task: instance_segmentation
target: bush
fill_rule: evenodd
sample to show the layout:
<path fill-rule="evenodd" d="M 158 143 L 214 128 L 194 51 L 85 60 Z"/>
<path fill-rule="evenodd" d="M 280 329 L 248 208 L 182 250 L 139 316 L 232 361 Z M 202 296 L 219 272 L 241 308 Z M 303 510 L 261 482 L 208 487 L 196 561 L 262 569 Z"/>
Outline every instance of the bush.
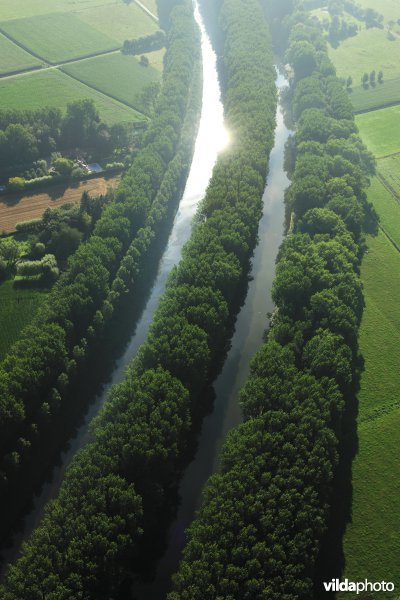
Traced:
<path fill-rule="evenodd" d="M 21 177 L 13 177 L 9 179 L 8 184 L 9 190 L 17 192 L 18 191 L 22 191 L 25 187 L 25 179 Z"/>

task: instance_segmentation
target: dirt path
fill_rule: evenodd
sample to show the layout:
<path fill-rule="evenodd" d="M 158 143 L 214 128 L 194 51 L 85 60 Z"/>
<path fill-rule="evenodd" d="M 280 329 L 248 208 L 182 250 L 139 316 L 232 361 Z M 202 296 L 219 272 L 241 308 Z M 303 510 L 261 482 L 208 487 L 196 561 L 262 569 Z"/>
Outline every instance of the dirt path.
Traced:
<path fill-rule="evenodd" d="M 7 233 L 12 233 L 15 229 L 17 223 L 33 219 L 40 218 L 46 209 L 50 207 L 54 208 L 68 202 L 76 203 L 80 201 L 83 192 L 86 191 L 92 195 L 98 195 L 106 193 L 109 187 L 115 187 L 119 181 L 119 177 L 114 177 L 108 178 L 100 177 L 79 182 L 75 187 L 69 187 L 64 184 L 53 185 L 48 187 L 45 192 L 37 192 L 8 195 L 0 197 L 0 234 Z"/>

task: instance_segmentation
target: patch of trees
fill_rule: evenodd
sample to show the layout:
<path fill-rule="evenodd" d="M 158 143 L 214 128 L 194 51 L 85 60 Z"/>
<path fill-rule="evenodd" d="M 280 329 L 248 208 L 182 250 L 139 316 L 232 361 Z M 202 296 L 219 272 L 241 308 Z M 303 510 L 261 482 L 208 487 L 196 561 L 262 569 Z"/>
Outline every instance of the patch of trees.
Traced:
<path fill-rule="evenodd" d="M 223 449 L 220 472 L 212 476 L 204 491 L 201 510 L 188 531 L 188 540 L 169 600 L 198 600 L 220 598 L 305 600 L 313 597 L 313 578 L 322 536 L 326 532 L 345 404 L 352 398 L 358 351 L 358 331 L 363 308 L 363 298 L 359 270 L 363 247 L 363 229 L 367 205 L 364 192 L 368 173 L 373 172 L 374 162 L 356 134 L 347 95 L 333 75 L 325 73 L 328 57 L 319 62 L 316 42 L 304 25 L 305 14 L 300 14 L 293 23 L 288 54 L 298 60 L 298 52 L 292 48 L 302 37 L 307 56 L 311 55 L 310 46 L 315 48 L 316 65 L 311 71 L 302 64 L 297 67 L 293 93 L 293 107 L 297 121 L 294 167 L 290 174 L 292 181 L 286 200 L 293 213 L 293 228 L 281 247 L 272 293 L 275 306 L 266 341 L 252 361 L 251 373 L 239 397 L 245 422 L 230 433 Z"/>
<path fill-rule="evenodd" d="M 70 229 L 88 227 L 90 235 L 68 259 L 68 266 L 52 289 L 23 340 L 13 348 L 0 366 L 0 410 L 1 486 L 3 498 L 12 498 L 13 487 L 23 466 L 31 463 L 35 444 L 50 434 L 54 436 L 52 425 L 59 413 L 70 401 L 69 392 L 84 370 L 86 357 L 97 351 L 105 330 L 123 297 L 135 288 L 139 273 L 146 264 L 149 252 L 177 201 L 190 165 L 200 97 L 199 81 L 199 40 L 191 10 L 186 5 L 173 10 L 162 90 L 157 101 L 157 114 L 144 135 L 143 146 L 116 191 L 114 202 L 95 208 L 84 198 L 79 209 L 73 209 L 68 213 L 45 213 L 46 230 L 35 238 L 33 246 L 37 249 L 37 243 L 67 254 L 76 234 Z M 46 345 L 43 334 L 54 330 L 57 334 L 52 344 Z"/>
<path fill-rule="evenodd" d="M 29 164 L 57 150 L 78 147 L 82 148 L 93 147 L 97 149 L 100 154 L 107 155 L 114 149 L 121 147 L 121 143 L 129 144 L 131 136 L 128 125 L 122 124 L 117 124 L 110 127 L 101 120 L 93 100 L 85 99 L 69 103 L 65 115 L 58 108 L 46 108 L 36 111 L 24 111 L 4 110 L 0 111 L 0 173 L 7 173 L 12 167 L 14 171 L 23 165 Z M 40 161 L 30 167 L 36 171 L 40 168 Z"/>
<path fill-rule="evenodd" d="M 166 35 L 163 30 L 159 30 L 154 33 L 146 36 L 137 38 L 130 40 L 125 40 L 123 44 L 122 51 L 125 54 L 137 55 L 154 51 L 162 49 L 165 45 L 166 41 Z"/>
<path fill-rule="evenodd" d="M 204 394 L 226 350 L 232 318 L 238 309 L 236 298 L 247 276 L 250 256 L 256 242 L 269 154 L 273 144 L 276 103 L 275 76 L 272 51 L 267 29 L 257 0 L 244 3 L 233 0 L 225 0 L 221 17 L 224 36 L 223 68 L 226 76 L 225 97 L 226 119 L 232 138 L 232 145 L 219 158 L 190 241 L 184 248 L 181 262 L 173 271 L 145 342 L 122 383 L 113 387 L 102 412 L 92 426 L 93 441 L 77 456 L 67 473 L 59 498 L 49 507 L 42 525 L 35 531 L 18 562 L 10 568 L 3 590 L 5 600 L 15 599 L 19 594 L 35 596 L 38 586 L 44 585 L 47 593 L 80 595 L 87 598 L 109 598 L 121 581 L 139 562 L 143 547 L 135 541 L 143 528 L 144 538 L 155 543 L 160 535 L 158 521 L 172 484 L 176 483 L 185 460 L 185 452 L 193 420 L 204 411 Z M 112 503 L 103 503 L 100 510 L 96 499 L 104 496 L 105 482 L 117 482 L 123 491 L 130 490 L 132 501 L 122 504 L 115 493 L 119 528 L 117 536 L 108 524 L 115 514 Z M 135 255 L 131 252 L 121 266 L 119 280 L 112 291 L 119 294 L 135 264 Z M 99 518 L 105 522 L 101 537 L 86 534 L 87 528 Z M 84 543 L 77 543 L 77 528 L 82 526 Z M 106 558 L 107 569 L 101 577 Z M 113 494 L 114 485 L 106 487 Z M 251 51 L 248 45 L 250 35 L 252 40 Z M 57 556 L 51 549 L 57 545 Z M 138 502 L 132 510 L 133 498 Z"/>

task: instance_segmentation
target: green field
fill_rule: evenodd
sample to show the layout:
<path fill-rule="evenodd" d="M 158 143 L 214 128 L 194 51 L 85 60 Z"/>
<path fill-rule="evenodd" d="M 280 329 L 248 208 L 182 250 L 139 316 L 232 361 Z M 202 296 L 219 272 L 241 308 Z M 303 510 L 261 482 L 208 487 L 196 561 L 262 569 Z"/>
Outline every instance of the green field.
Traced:
<path fill-rule="evenodd" d="M 141 3 L 145 6 L 155 15 L 159 14 L 158 13 L 157 4 L 156 0 L 141 0 Z"/>
<path fill-rule="evenodd" d="M 378 172 L 383 179 L 385 183 L 394 194 L 400 199 L 400 154 L 396 154 L 389 157 L 379 160 L 377 164 Z"/>
<path fill-rule="evenodd" d="M 119 5 L 122 0 L 1 0 L 0 5 L 0 21 L 34 16 L 57 12 L 70 12 L 82 9 L 107 5 Z"/>
<path fill-rule="evenodd" d="M 70 13 L 60 14 L 55 13 L 44 15 L 0 23 L 0 29 L 4 31 L 14 39 L 35 54 L 54 64 L 94 53 L 119 48 L 119 43 L 115 40 L 84 23 L 76 16 Z"/>
<path fill-rule="evenodd" d="M 400 539 L 398 535 L 398 524 L 400 520 L 400 470 L 398 456 L 400 441 L 400 373 L 398 360 L 400 343 L 400 254 L 380 231 L 377 237 L 369 240 L 369 250 L 362 265 L 362 277 L 366 304 L 360 334 L 360 349 L 365 361 L 365 369 L 362 375 L 359 399 L 359 452 L 353 464 L 353 482 L 352 523 L 348 526 L 344 540 L 344 550 L 346 563 L 344 576 L 352 580 L 393 581 L 397 588 L 400 584 Z M 358 596 L 347 593 L 337 596 L 342 600 L 352 600 Z M 397 598 L 396 594 L 377 594 L 375 598 Z M 400 225 L 398 214 L 396 222 Z"/>
<path fill-rule="evenodd" d="M 366 72 L 383 70 L 385 80 L 393 79 L 400 76 L 400 38 L 395 41 L 388 41 L 386 29 L 381 29 L 373 28 L 360 31 L 357 36 L 347 39 L 341 42 L 338 48 L 334 49 L 329 46 L 329 55 L 335 66 L 339 77 L 345 77 L 352 76 L 355 85 L 358 85 L 361 80 L 362 75 Z"/>
<path fill-rule="evenodd" d="M 390 107 L 362 114 L 356 116 L 356 123 L 360 131 L 361 137 L 368 148 L 377 158 L 390 155 L 400 151 L 400 105 Z"/>
<path fill-rule="evenodd" d="M 0 33 L 0 74 L 4 74 L 36 66 L 40 66 L 42 64 L 40 60 L 34 57 L 20 48 Z"/>
<path fill-rule="evenodd" d="M 0 284 L 0 361 L 9 348 L 18 338 L 22 328 L 28 325 L 38 308 L 47 295 L 47 291 L 30 289 L 18 289 L 13 286 L 13 281 L 9 280 Z"/>
<path fill-rule="evenodd" d="M 67 103 L 78 99 L 89 98 L 93 99 L 103 120 L 110 125 L 119 122 L 132 122 L 145 119 L 143 115 L 128 107 L 103 95 L 81 83 L 60 72 L 56 69 L 52 69 L 11 79 L 0 81 L 0 106 L 5 109 L 34 110 L 47 106 L 58 107 L 65 111 Z"/>
<path fill-rule="evenodd" d="M 393 79 L 384 81 L 382 84 L 376 83 L 375 87 L 364 88 L 356 82 L 349 96 L 354 108 L 355 112 L 368 111 L 368 110 L 377 109 L 393 104 L 400 103 L 400 77 Z"/>
<path fill-rule="evenodd" d="M 400 17 L 400 6 L 398 0 L 357 0 L 358 4 L 366 8 L 371 8 L 384 15 L 386 21 L 392 20 L 397 21 Z"/>
<path fill-rule="evenodd" d="M 65 66 L 62 70 L 96 89 L 111 95 L 121 101 L 135 108 L 140 111 L 142 107 L 140 100 L 140 94 L 145 87 L 153 82 L 158 82 L 160 79 L 160 73 L 150 66 L 146 67 L 141 66 L 137 58 L 133 56 L 126 56 L 119 53 L 118 54 L 108 55 L 94 59 L 90 59 Z"/>
<path fill-rule="evenodd" d="M 134 4 L 126 5 L 120 0 L 118 4 L 106 5 L 80 11 L 76 13 L 77 17 L 95 29 L 111 37 L 121 45 L 125 39 L 131 39 L 144 36 L 152 33 L 158 30 L 158 27 L 154 20 L 143 11 L 138 5 Z"/>

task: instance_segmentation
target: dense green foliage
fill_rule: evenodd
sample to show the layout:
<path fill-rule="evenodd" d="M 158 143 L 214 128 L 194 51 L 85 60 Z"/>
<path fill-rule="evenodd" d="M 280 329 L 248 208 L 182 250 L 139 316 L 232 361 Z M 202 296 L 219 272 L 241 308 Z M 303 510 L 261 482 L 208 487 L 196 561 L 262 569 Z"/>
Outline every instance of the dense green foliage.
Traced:
<path fill-rule="evenodd" d="M 53 288 L 26 335 L 11 351 L 0 366 L 0 394 L 1 484 L 4 498 L 12 495 L 12 485 L 18 478 L 19 466 L 29 463 L 31 452 L 38 438 L 53 433 L 51 423 L 63 404 L 68 402 L 68 390 L 77 380 L 85 363 L 85 357 L 95 352 L 104 330 L 125 294 L 134 288 L 139 273 L 143 268 L 150 249 L 176 203 L 190 164 L 193 144 L 193 133 L 197 120 L 199 91 L 198 78 L 198 38 L 191 12 L 186 6 L 175 9 L 172 21 L 162 90 L 157 102 L 157 113 L 145 135 L 144 144 L 117 190 L 114 202 L 106 206 L 97 221 L 93 213 L 94 225 L 92 234 L 69 259 L 68 267 Z M 55 245 L 56 252 L 60 250 L 60 240 L 51 237 L 39 241 Z M 56 220 L 57 228 L 52 227 L 53 220 L 49 214 L 49 230 L 60 232 L 60 219 Z M 63 228 L 64 239 L 71 243 L 71 232 Z M 185 121 L 188 106 L 190 110 Z"/>
<path fill-rule="evenodd" d="M 292 62 L 295 78 L 292 88 L 294 114 L 297 120 L 294 148 L 294 166 L 286 201 L 293 214 L 291 232 L 281 247 L 272 294 L 276 307 L 265 344 L 253 359 L 250 376 L 241 393 L 244 423 L 230 434 L 222 452 L 220 472 L 212 477 L 206 487 L 200 512 L 188 531 L 188 541 L 170 599 L 205 600 L 219 598 L 308 600 L 313 597 L 315 566 L 322 537 L 327 527 L 334 474 L 338 463 L 339 444 L 345 404 L 351 399 L 356 375 L 358 329 L 363 308 L 362 288 L 359 278 L 359 266 L 362 253 L 362 230 L 364 222 L 366 173 L 374 168 L 373 160 L 357 137 L 348 98 L 336 78 L 317 29 L 307 22 L 304 13 L 292 17 L 287 56 Z"/>
<path fill-rule="evenodd" d="M 118 558 L 121 571 L 132 556 L 137 532 L 131 531 L 130 504 L 126 509 L 119 507 L 122 526 L 120 539 L 115 537 L 104 544 L 104 552 L 101 557 L 88 545 L 78 547 L 72 522 L 92 521 L 98 509 L 97 504 L 81 488 L 82 477 L 100 467 L 102 478 L 91 477 L 93 499 L 101 493 L 103 480 L 117 481 L 127 488 L 133 484 L 142 501 L 143 516 L 139 525 L 144 531 L 144 538 L 155 543 L 160 534 L 158 522 L 171 486 L 178 477 L 185 460 L 185 448 L 194 417 L 204 412 L 204 396 L 207 386 L 224 354 L 233 317 L 238 308 L 237 298 L 248 273 L 250 254 L 256 242 L 269 155 L 273 142 L 276 103 L 275 74 L 269 35 L 257 0 L 244 3 L 236 0 L 224 0 L 221 16 L 225 49 L 222 64 L 224 70 L 226 119 L 233 140 L 229 149 L 219 158 L 190 241 L 184 248 L 182 261 L 173 271 L 146 341 L 121 384 L 113 387 L 103 410 L 92 427 L 93 442 L 78 456 L 67 473 L 60 496 L 48 510 L 44 522 L 24 548 L 22 558 L 10 569 L 3 591 L 7 600 L 25 594 L 38 599 L 37 585 L 44 580 L 48 591 L 57 594 L 72 581 L 76 581 L 76 598 L 104 598 L 122 578 L 113 565 Z M 99 573 L 106 552 L 110 554 L 106 577 L 96 589 L 90 588 L 85 565 L 90 562 L 91 573 Z M 131 254 L 121 268 L 114 292 L 122 286 L 135 260 Z M 54 534 L 47 535 L 55 518 L 60 527 L 66 522 L 62 535 L 56 534 L 58 555 L 53 554 Z M 83 496 L 84 502 L 80 504 L 75 499 L 73 510 L 64 501 L 67 495 Z M 59 555 L 72 557 L 65 570 L 60 568 Z M 125 535 L 131 535 L 131 548 L 125 548 Z M 130 570 L 137 568 L 137 561 L 131 561 Z M 252 38 L 251 52 L 247 44 L 250 34 Z M 137 550 L 139 557 L 143 548 L 139 543 Z M 30 574 L 29 581 L 24 575 L 27 568 Z"/>
<path fill-rule="evenodd" d="M 123 45 L 122 52 L 126 54 L 130 54 L 135 55 L 154 51 L 159 50 L 165 46 L 166 38 L 164 31 L 160 30 L 159 31 L 144 37 L 129 40 L 125 40 Z"/>

